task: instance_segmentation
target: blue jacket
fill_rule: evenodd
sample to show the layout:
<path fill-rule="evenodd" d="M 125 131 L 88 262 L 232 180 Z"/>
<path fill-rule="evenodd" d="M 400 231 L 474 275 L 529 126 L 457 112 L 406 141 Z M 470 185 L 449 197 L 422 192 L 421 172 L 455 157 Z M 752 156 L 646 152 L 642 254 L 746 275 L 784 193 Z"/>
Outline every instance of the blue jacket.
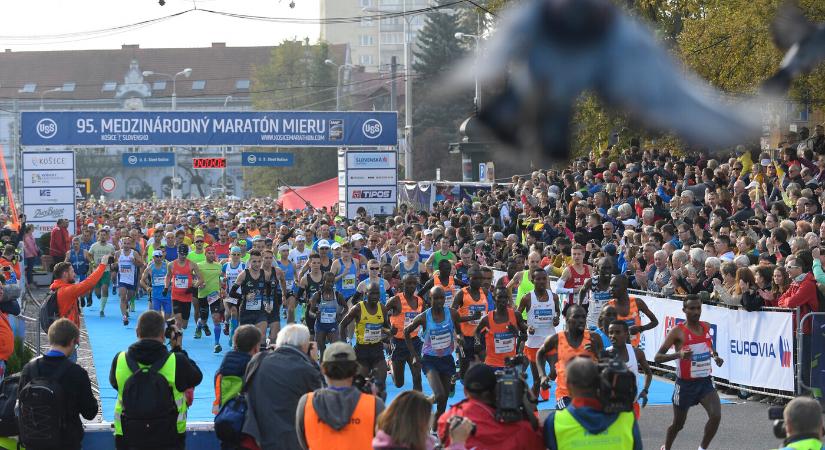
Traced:
<path fill-rule="evenodd" d="M 618 414 L 607 414 L 599 410 L 589 407 L 583 407 L 577 408 L 571 404 L 567 409 L 580 425 L 590 433 L 595 434 L 600 433 L 607 429 L 616 421 Z M 560 450 L 557 446 L 554 426 L 555 412 L 553 410 L 545 420 L 544 425 L 545 446 L 550 450 Z M 632 450 L 642 450 L 642 442 L 638 422 L 634 422 L 633 427 L 634 446 Z"/>

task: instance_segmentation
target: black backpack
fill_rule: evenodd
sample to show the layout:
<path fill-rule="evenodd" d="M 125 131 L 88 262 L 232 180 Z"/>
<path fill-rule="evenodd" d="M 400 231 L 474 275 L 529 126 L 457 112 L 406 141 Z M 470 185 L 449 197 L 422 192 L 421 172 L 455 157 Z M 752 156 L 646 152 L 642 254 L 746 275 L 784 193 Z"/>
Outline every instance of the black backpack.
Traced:
<path fill-rule="evenodd" d="M 267 352 L 261 352 L 250 361 L 245 375 L 243 381 L 243 385 L 239 394 L 226 402 L 219 411 L 214 420 L 214 428 L 216 435 L 221 442 L 225 444 L 239 444 L 243 436 L 242 429 L 249 406 L 246 393 L 254 375 L 259 367 L 263 358 Z"/>
<path fill-rule="evenodd" d="M 33 448 L 60 448 L 62 442 L 61 435 L 66 425 L 65 420 L 67 406 L 65 394 L 59 380 L 72 364 L 67 360 L 62 362 L 53 373 L 47 375 L 40 372 L 41 357 L 31 362 L 30 371 L 31 380 L 19 391 L 18 402 L 18 421 L 20 442 L 26 447 Z"/>
<path fill-rule="evenodd" d="M 5 377 L 0 387 L 0 436 L 5 437 L 17 436 L 19 433 L 19 429 L 15 412 L 15 406 L 18 398 L 18 394 L 20 378 L 20 373 Z"/>
<path fill-rule="evenodd" d="M 124 439 L 128 442 L 130 447 L 162 447 L 167 446 L 177 438 L 177 409 L 169 382 L 159 372 L 171 354 L 157 361 L 149 367 L 141 368 L 136 361 L 126 353 L 125 359 L 132 374 L 126 381 L 122 389 L 122 410 L 121 421 Z"/>
<path fill-rule="evenodd" d="M 40 308 L 39 315 L 39 323 L 41 328 L 44 333 L 48 333 L 48 329 L 54 322 L 60 318 L 59 313 L 59 307 L 57 297 L 58 290 L 51 290 Z"/>

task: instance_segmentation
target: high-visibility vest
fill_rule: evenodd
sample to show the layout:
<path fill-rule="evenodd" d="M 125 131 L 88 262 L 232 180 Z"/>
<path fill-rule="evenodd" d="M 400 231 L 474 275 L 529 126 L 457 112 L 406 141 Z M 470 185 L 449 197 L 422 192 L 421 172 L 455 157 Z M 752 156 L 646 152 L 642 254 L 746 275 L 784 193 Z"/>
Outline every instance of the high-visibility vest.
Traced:
<path fill-rule="evenodd" d="M 601 433 L 593 434 L 587 431 L 573 416 L 568 409 L 555 412 L 554 421 L 554 432 L 558 449 L 593 450 L 632 450 L 634 442 L 633 433 L 633 425 L 635 420 L 632 412 L 621 412 L 613 423 Z"/>
<path fill-rule="evenodd" d="M 168 380 L 172 392 L 174 401 L 178 412 L 176 423 L 176 429 L 179 434 L 185 433 L 186 429 L 187 405 L 184 394 L 176 389 L 175 383 L 176 365 L 176 355 L 173 351 L 169 356 L 165 363 L 158 372 L 162 376 Z M 119 352 L 115 372 L 118 388 L 115 410 L 114 421 L 115 435 L 123 436 L 121 417 L 123 410 L 122 401 L 123 389 L 127 380 L 133 373 L 129 368 L 126 359 L 126 352 Z M 145 364 L 137 363 L 141 369 L 150 366 Z"/>
<path fill-rule="evenodd" d="M 790 443 L 786 446 L 777 450 L 819 450 L 824 447 L 821 441 L 814 438 L 810 438 Z"/>
<path fill-rule="evenodd" d="M 308 393 L 304 409 L 304 429 L 307 446 L 309 450 L 325 450 L 329 449 L 342 450 L 355 450 L 370 449 L 375 429 L 375 396 L 361 393 L 355 409 L 350 419 L 350 423 L 339 430 L 334 429 L 320 419 L 315 410 L 313 404 L 314 393 Z"/>

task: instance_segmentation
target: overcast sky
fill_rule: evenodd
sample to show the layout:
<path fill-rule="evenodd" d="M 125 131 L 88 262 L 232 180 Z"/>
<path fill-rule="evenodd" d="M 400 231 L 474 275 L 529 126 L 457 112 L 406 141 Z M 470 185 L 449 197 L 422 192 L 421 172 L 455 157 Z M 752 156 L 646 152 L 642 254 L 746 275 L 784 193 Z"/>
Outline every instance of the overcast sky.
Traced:
<path fill-rule="evenodd" d="M 166 0 L 166 6 L 160 6 L 157 0 L 25 0 L 23 1 L 3 1 L 3 26 L 0 30 L 0 48 L 20 51 L 118 48 L 123 44 L 138 44 L 143 48 L 178 47 L 208 47 L 213 42 L 224 42 L 229 46 L 273 45 L 287 38 L 303 39 L 308 36 L 313 43 L 318 39 L 320 31 L 319 25 L 273 23 L 225 17 L 196 11 L 136 29 L 103 36 L 89 36 L 43 37 L 47 35 L 83 32 L 121 26 L 157 18 L 192 8 L 193 0 Z M 197 7 L 219 11 L 262 16 L 298 18 L 319 18 L 320 8 L 318 0 L 295 0 L 295 9 L 288 8 L 289 0 L 196 0 Z"/>

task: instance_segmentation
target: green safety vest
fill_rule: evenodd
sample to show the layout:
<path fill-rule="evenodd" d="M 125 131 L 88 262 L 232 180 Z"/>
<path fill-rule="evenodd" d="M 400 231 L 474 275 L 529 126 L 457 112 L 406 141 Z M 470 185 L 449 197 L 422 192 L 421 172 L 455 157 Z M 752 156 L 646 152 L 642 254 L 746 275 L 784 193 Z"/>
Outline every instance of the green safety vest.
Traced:
<path fill-rule="evenodd" d="M 593 450 L 632 450 L 634 445 L 633 426 L 635 419 L 632 412 L 623 412 L 619 414 L 615 422 L 608 427 L 608 429 L 598 434 L 591 434 L 578 422 L 568 410 L 564 409 L 555 413 L 554 420 L 554 432 L 558 449 Z"/>
<path fill-rule="evenodd" d="M 158 373 L 168 381 L 173 394 L 173 398 L 178 412 L 176 425 L 178 434 L 183 434 L 186 430 L 187 404 L 183 393 L 177 390 L 175 386 L 176 364 L 176 357 L 175 353 L 171 353 L 165 363 L 161 368 Z M 123 408 L 122 403 L 123 388 L 126 382 L 132 373 L 128 366 L 126 359 L 126 352 L 119 352 L 115 372 L 118 389 L 114 418 L 115 435 L 122 436 L 123 434 L 121 418 Z M 151 367 L 148 365 L 138 363 L 139 367 L 144 368 Z"/>
<path fill-rule="evenodd" d="M 521 298 L 525 296 L 528 293 L 534 290 L 535 287 L 532 281 L 529 280 L 529 269 L 522 270 L 522 279 L 518 286 L 516 298 L 515 303 L 516 308 L 518 308 L 520 303 Z M 527 311 L 525 310 L 522 314 L 523 319 L 526 320 L 527 318 Z"/>
<path fill-rule="evenodd" d="M 790 443 L 790 444 L 777 450 L 795 449 L 796 450 L 819 450 L 823 448 L 823 443 L 819 440 L 814 438 L 810 438 Z"/>

